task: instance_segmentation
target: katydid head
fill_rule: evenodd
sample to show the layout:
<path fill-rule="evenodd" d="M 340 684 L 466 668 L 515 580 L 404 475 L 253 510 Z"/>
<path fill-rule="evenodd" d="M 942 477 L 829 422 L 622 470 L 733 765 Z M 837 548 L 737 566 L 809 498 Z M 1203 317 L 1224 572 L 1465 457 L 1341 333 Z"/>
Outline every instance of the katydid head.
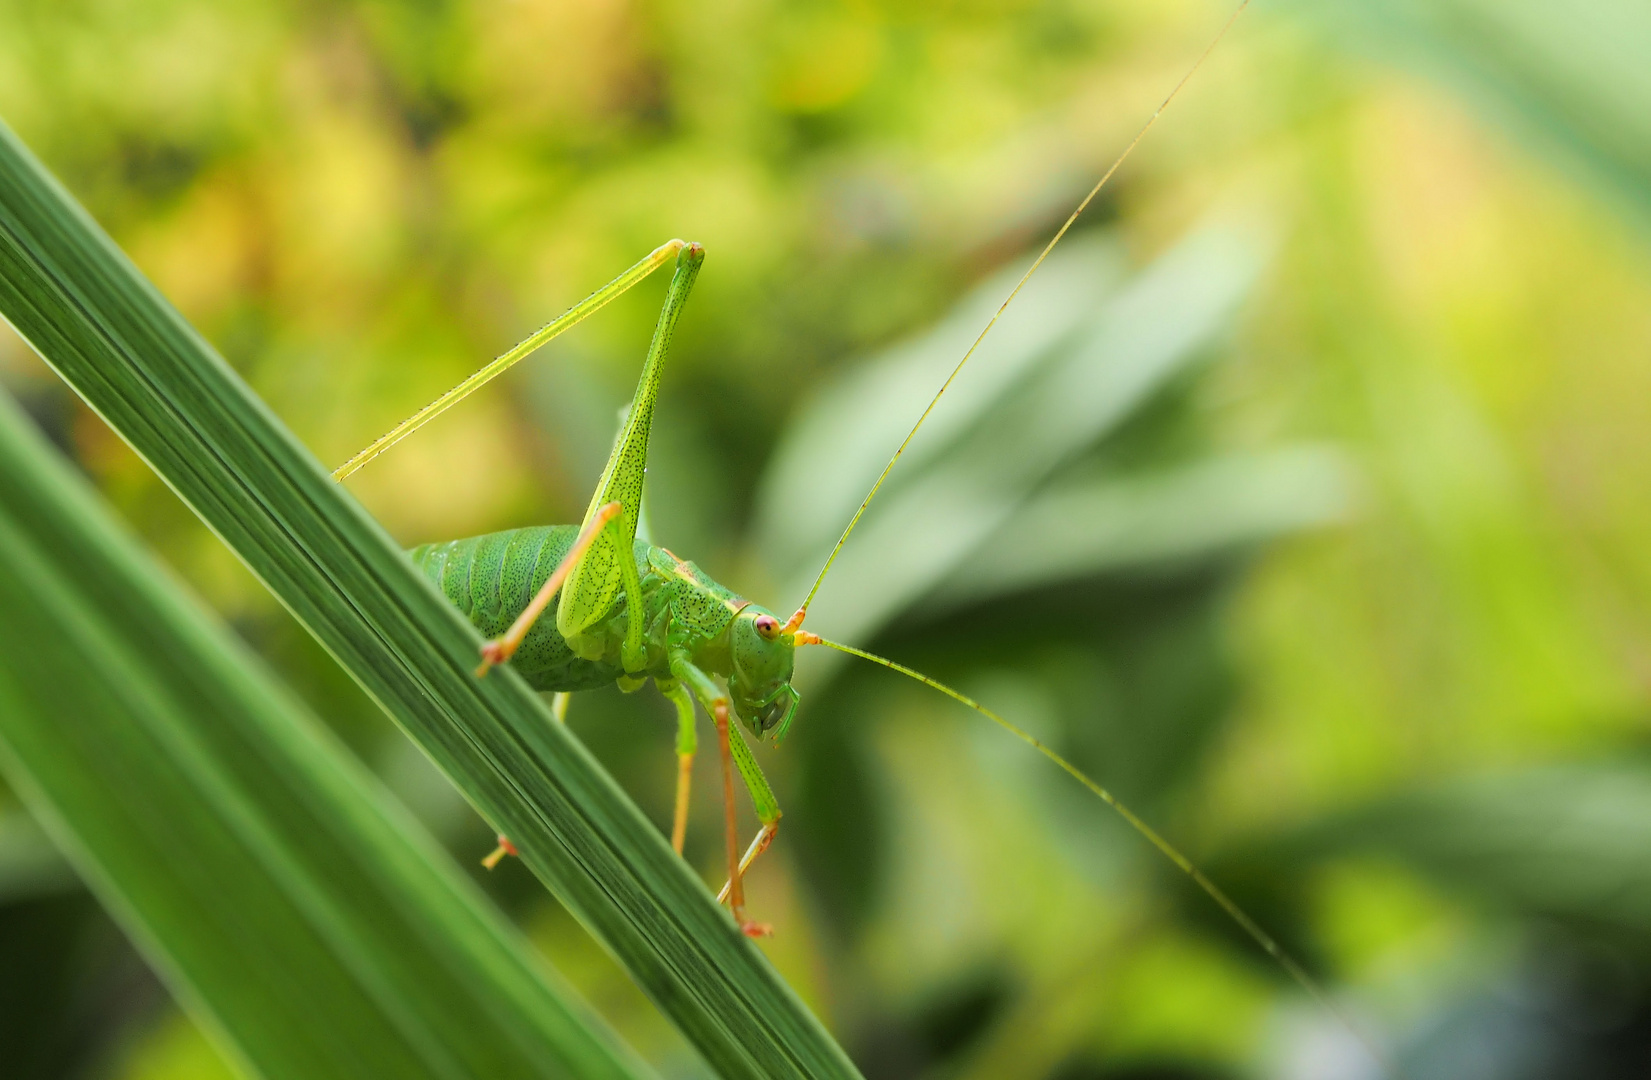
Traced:
<path fill-rule="evenodd" d="M 794 643 L 792 635 L 783 632 L 782 622 L 770 612 L 756 605 L 746 605 L 736 617 L 730 633 L 732 669 L 727 681 L 730 697 L 737 715 L 758 738 L 773 730 L 777 742 L 784 736 L 793 718 L 800 698 L 790 683 L 793 670 Z"/>

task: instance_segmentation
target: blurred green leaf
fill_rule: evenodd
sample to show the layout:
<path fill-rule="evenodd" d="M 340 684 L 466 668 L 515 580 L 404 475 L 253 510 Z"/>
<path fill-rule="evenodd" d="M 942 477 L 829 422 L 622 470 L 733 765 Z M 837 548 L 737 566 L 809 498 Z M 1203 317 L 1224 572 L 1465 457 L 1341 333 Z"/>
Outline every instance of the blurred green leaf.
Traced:
<path fill-rule="evenodd" d="M 768 565 L 792 578 L 825 552 L 939 385 L 965 353 L 1025 270 L 1024 262 L 994 274 L 953 307 L 939 323 L 911 340 L 854 366 L 816 392 L 815 399 L 791 419 L 767 466 L 759 494 L 758 541 Z M 1093 306 L 1115 289 L 1127 270 L 1122 251 L 1111 240 L 1077 237 L 1058 247 L 982 345 L 908 451 L 889 483 L 899 484 L 943 452 L 994 406 L 1001 396 L 1076 331 Z"/>
<path fill-rule="evenodd" d="M 1281 875 L 1297 872 L 1323 859 L 1354 854 L 1374 854 L 1395 858 L 1446 885 L 1518 913 L 1564 917 L 1611 925 L 1639 936 L 1651 937 L 1651 769 L 1628 761 L 1538 768 L 1467 777 L 1386 798 L 1315 823 L 1255 852 L 1265 865 L 1278 867 Z"/>
<path fill-rule="evenodd" d="M 1298 0 L 1294 6 L 1342 46 L 1361 55 L 1398 60 L 1453 84 L 1502 121 L 1560 151 L 1643 215 L 1651 217 L 1651 17 L 1651 6 L 1637 0 L 1597 0 L 1584 4 L 1556 4 L 1533 0 Z"/>
<path fill-rule="evenodd" d="M 8 401 L 0 409 L 0 641 L 0 765 L 92 887 L 197 1016 L 221 1033 L 248 1071 L 264 1077 L 635 1076 L 640 1071 L 601 1022 L 531 961 L 532 951 L 412 822 L 229 636 L 186 602 L 106 518 L 81 480 L 55 459 Z"/>
<path fill-rule="evenodd" d="M 1236 229 L 1209 226 L 1194 233 L 1134 276 L 1122 277 L 1116 248 L 1105 240 L 1074 243 L 1051 256 L 943 399 L 900 462 L 837 563 L 812 612 L 817 624 L 851 640 L 866 638 L 892 617 L 973 564 L 996 563 L 991 537 L 1021 531 L 1020 514 L 1035 491 L 1061 467 L 1120 427 L 1197 359 L 1207 357 L 1264 265 L 1264 245 Z M 775 577 L 789 583 L 784 595 L 802 596 L 858 502 L 925 403 L 1018 278 L 1018 267 L 983 285 L 933 332 L 870 362 L 827 392 L 789 429 L 764 482 L 759 534 Z M 1107 542 L 1104 535 L 1074 540 L 1085 554 L 1047 552 L 1041 571 L 1095 562 L 1086 549 Z M 994 588 L 995 569 L 979 586 L 959 584 L 961 590 Z M 1057 515 L 1072 509 L 1057 498 L 1043 507 Z M 1041 573 L 1029 565 L 1025 584 Z"/>
<path fill-rule="evenodd" d="M 1282 535 L 1343 520 L 1351 511 L 1352 472 L 1344 458 L 1331 448 L 1300 446 L 1266 453 L 1212 457 L 1185 466 L 1079 484 L 1061 483 L 1035 495 L 924 602 L 925 611 L 984 601 L 1001 594 L 1141 567 L 1165 568 L 1194 562 Z"/>
<path fill-rule="evenodd" d="M 514 839 L 526 863 L 612 952 L 714 1066 L 728 1076 L 854 1076 L 853 1066 L 651 825 L 523 683 L 509 670 L 479 681 L 472 674 L 479 639 L 455 609 L 417 575 L 401 551 L 346 495 L 7 131 L 0 139 L 0 308 L 30 343 L 180 494 L 392 714 L 494 826 Z"/>

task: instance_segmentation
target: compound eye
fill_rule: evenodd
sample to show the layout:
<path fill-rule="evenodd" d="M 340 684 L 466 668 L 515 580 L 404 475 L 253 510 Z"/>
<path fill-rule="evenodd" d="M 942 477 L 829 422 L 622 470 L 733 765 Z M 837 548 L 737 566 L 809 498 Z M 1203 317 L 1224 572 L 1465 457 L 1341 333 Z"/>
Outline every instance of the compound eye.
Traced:
<path fill-rule="evenodd" d="M 782 625 L 775 617 L 764 614 L 756 616 L 754 623 L 759 634 L 766 640 L 771 641 L 778 637 Z"/>

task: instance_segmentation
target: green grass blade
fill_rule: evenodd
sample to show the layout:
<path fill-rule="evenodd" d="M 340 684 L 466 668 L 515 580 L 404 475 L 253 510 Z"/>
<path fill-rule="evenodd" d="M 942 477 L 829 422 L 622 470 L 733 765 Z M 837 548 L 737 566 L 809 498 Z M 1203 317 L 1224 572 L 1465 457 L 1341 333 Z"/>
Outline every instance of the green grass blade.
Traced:
<path fill-rule="evenodd" d="M 514 674 L 506 670 L 479 681 L 472 676 L 479 641 L 467 623 L 420 577 L 390 539 L 326 473 L 7 131 L 0 135 L 0 310 L 51 365 L 156 469 L 413 737 L 493 825 L 514 839 L 528 865 L 606 946 L 715 1067 L 730 1077 L 854 1076 L 851 1063 L 623 793 Z"/>
<path fill-rule="evenodd" d="M 188 603 L 102 512 L 85 483 L 51 455 L 8 400 L 0 400 L 0 661 L 0 769 L 174 988 L 253 1076 L 299 1080 L 333 1077 L 632 1077 L 640 1072 L 600 1021 L 551 982 L 526 943 L 370 778 L 225 632 Z"/>

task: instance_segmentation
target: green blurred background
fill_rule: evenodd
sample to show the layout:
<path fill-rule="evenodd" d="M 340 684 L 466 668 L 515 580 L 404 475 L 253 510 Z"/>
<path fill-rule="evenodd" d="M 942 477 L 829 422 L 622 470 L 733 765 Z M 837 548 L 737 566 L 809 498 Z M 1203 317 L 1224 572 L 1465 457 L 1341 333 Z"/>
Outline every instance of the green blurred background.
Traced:
<path fill-rule="evenodd" d="M 810 624 L 954 681 L 1067 752 L 1181 844 L 1287 945 L 1412 1077 L 1640 1077 L 1651 1059 L 1651 153 L 1651 9 L 1623 0 L 1571 10 L 1527 0 L 1257 0 L 1007 318 L 913 448 L 822 593 Z M 1230 13 L 1208 2 L 653 3 L 0 0 L 0 113 L 324 462 L 332 465 L 671 235 L 703 241 L 709 257 L 679 334 L 653 441 L 648 510 L 650 536 L 776 610 L 790 610 L 884 458 L 1027 262 Z M 751 912 L 780 931 L 763 948 L 871 1077 L 1354 1078 L 1375 1075 L 1355 1041 L 1107 810 L 982 719 L 889 674 L 806 656 L 796 732 L 764 760 L 787 812 L 778 843 L 752 876 Z M 579 517 L 635 378 L 664 283 L 653 280 L 363 472 L 351 489 L 406 544 Z M 18 810 L 0 813 L 0 1072 L 7 1077 L 219 1077 L 230 1073 Z M 488 830 L 334 664 L 123 444 L 1 329 L 0 378 L 172 566 L 274 664 L 468 866 L 490 847 Z M 507 864 L 484 884 L 665 1076 L 702 1076 L 691 1050 L 521 867 Z M 671 710 L 650 691 L 579 695 L 569 721 L 655 820 L 669 820 Z M 716 878 L 715 762 L 702 754 L 687 858 Z"/>

